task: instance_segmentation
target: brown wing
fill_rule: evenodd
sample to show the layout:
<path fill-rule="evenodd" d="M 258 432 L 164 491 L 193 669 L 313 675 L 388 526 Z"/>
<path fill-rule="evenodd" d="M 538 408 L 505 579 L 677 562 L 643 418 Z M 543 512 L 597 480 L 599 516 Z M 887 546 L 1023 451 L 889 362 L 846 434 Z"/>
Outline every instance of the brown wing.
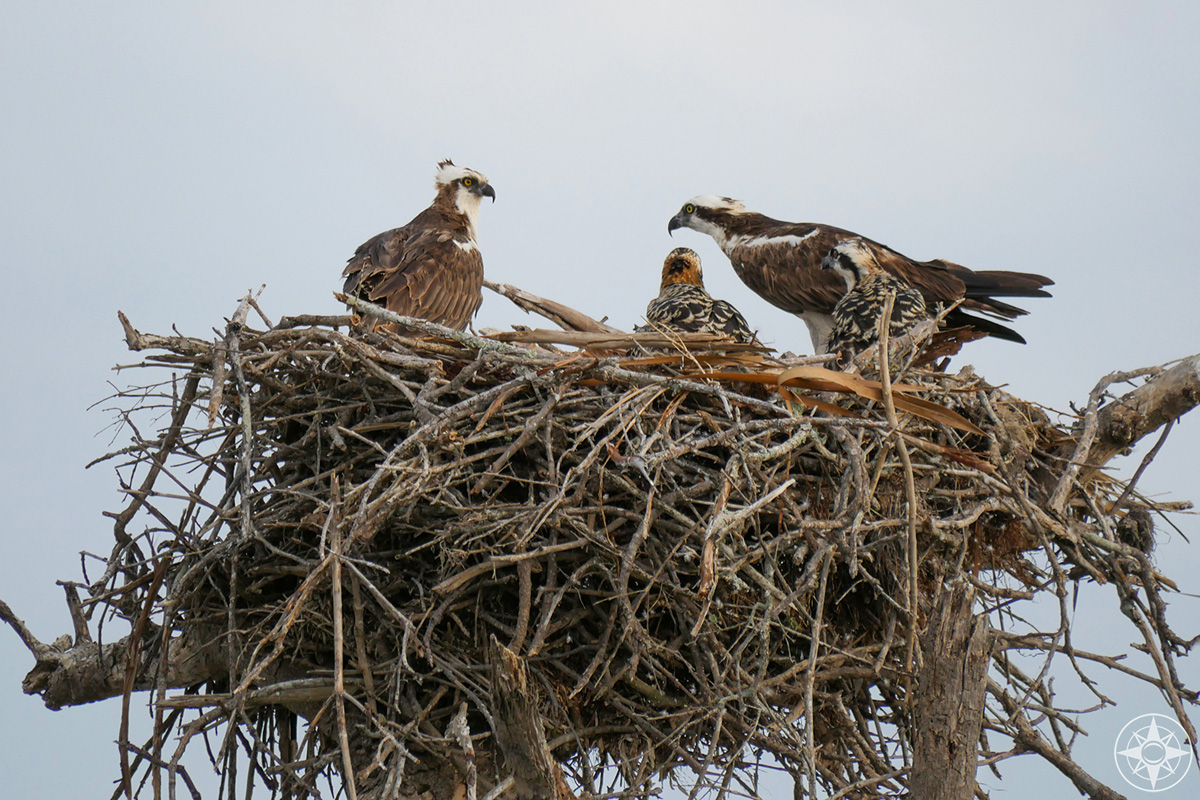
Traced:
<path fill-rule="evenodd" d="M 885 270 L 921 292 L 928 304 L 949 304 L 963 297 L 966 291 L 966 285 L 962 277 L 963 272 L 971 272 L 960 267 L 961 272 L 953 271 L 943 262 L 917 262 L 885 246 L 872 242 L 868 242 L 879 264 Z"/>
<path fill-rule="evenodd" d="M 1027 273 L 996 271 L 976 272 L 960 265 L 938 259 L 927 262 L 916 262 L 883 246 L 877 246 L 891 256 L 876 255 L 885 270 L 904 279 L 922 294 L 928 306 L 949 305 L 961 299 L 961 304 L 946 316 L 946 325 L 951 328 L 967 327 L 996 338 L 1023 344 L 1025 339 L 1014 330 L 993 320 L 1010 320 L 1027 313 L 1024 309 L 997 299 L 996 296 L 1050 297 L 1041 287 L 1054 282 L 1043 276 Z M 991 318 L 980 317 L 968 312 L 978 312 Z"/>
<path fill-rule="evenodd" d="M 1054 281 L 1042 275 L 1009 271 L 974 271 L 960 265 L 940 259 L 935 259 L 921 264 L 929 268 L 942 268 L 948 270 L 962 281 L 965 287 L 963 308 L 979 311 L 1001 319 L 1010 320 L 1029 313 L 1024 309 L 996 299 L 996 297 L 1051 297 L 1042 287 L 1052 285 Z"/>
<path fill-rule="evenodd" d="M 800 224 L 776 228 L 753 238 L 765 239 L 763 243 L 742 245 L 728 249 L 727 254 L 738 276 L 750 289 L 776 307 L 794 314 L 813 311 L 828 315 L 845 291 L 845 282 L 835 274 L 820 269 L 821 260 L 840 239 L 855 235 L 833 227 Z"/>
<path fill-rule="evenodd" d="M 927 262 L 921 262 L 925 267 L 946 269 L 960 278 L 966 284 L 969 296 L 972 291 L 980 293 L 986 292 L 1000 296 L 1019 297 L 1047 297 L 1052 296 L 1042 288 L 1054 284 L 1053 280 L 1038 274 L 1009 271 L 976 271 L 942 259 L 934 259 Z"/>
<path fill-rule="evenodd" d="M 755 336 L 741 313 L 731 304 L 725 300 L 713 300 L 711 312 L 712 328 L 716 331 L 726 334 L 738 342 L 747 343 L 754 341 Z"/>
<path fill-rule="evenodd" d="M 483 262 L 478 248 L 472 246 L 468 251 L 461 248 L 453 236 L 445 232 L 421 232 L 408 241 L 394 267 L 371 291 L 367 299 L 378 302 L 396 313 L 428 320 L 461 330 L 465 328 L 482 303 Z"/>
<path fill-rule="evenodd" d="M 872 250 L 881 267 L 921 292 L 927 305 L 949 304 L 965 297 L 962 308 L 981 312 L 1000 319 L 1012 319 L 1027 312 L 995 297 L 1049 297 L 1042 287 L 1054 284 L 1050 279 L 1036 274 L 1004 271 L 975 271 L 944 260 L 916 261 L 884 245 L 849 231 L 831 226 L 806 223 L 786 223 L 753 214 L 756 218 L 739 232 L 751 243 L 729 249 L 728 254 L 738 275 L 752 290 L 777 307 L 796 314 L 807 312 L 830 314 L 845 291 L 845 284 L 836 274 L 820 269 L 821 261 L 831 248 L 845 238 L 859 238 Z M 1009 328 L 955 310 L 949 320 L 949 324 L 969 324 L 994 336 L 1020 342 L 1024 340 Z M 756 239 L 763 240 L 764 244 L 752 244 Z"/>
<path fill-rule="evenodd" d="M 405 244 L 409 236 L 411 224 L 378 234 L 360 245 L 348 262 L 343 273 L 344 282 L 343 293 L 372 300 L 373 289 L 389 274 L 400 266 Z"/>
<path fill-rule="evenodd" d="M 458 243 L 467 241 L 468 232 L 462 220 L 449 215 L 442 209 L 432 205 L 406 225 L 377 235 L 360 245 L 344 270 L 344 292 L 382 305 L 396 313 L 428 320 L 463 330 L 482 303 L 483 264 L 478 248 L 472 244 L 466 251 Z"/>

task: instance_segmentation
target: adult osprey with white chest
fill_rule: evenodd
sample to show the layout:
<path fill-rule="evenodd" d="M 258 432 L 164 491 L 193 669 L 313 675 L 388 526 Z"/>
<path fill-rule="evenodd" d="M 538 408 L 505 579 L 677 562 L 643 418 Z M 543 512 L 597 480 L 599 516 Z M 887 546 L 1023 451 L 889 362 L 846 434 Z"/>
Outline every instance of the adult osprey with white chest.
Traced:
<path fill-rule="evenodd" d="M 456 166 L 449 160 L 439 162 L 435 180 L 436 194 L 432 204 L 405 225 L 377 235 L 359 246 L 343 272 L 344 293 L 381 305 L 398 314 L 419 318 L 460 330 L 465 328 L 482 303 L 483 262 L 476 239 L 477 222 L 482 197 L 495 198 L 495 193 L 485 176 L 476 171 Z"/>
<path fill-rule="evenodd" d="M 823 257 L 843 239 L 858 239 L 870 250 L 881 269 L 900 278 L 920 292 L 929 307 L 963 301 L 947 317 L 947 326 L 967 326 L 992 337 L 1024 343 L 1022 336 L 994 319 L 1010 320 L 1027 312 L 995 297 L 1050 297 L 1042 287 L 1054 284 L 1049 278 L 1034 274 L 1005 271 L 975 271 L 943 260 L 917 261 L 876 242 L 846 230 L 822 224 L 783 222 L 748 210 L 741 202 L 727 197 L 701 195 L 689 200 L 668 224 L 669 233 L 683 226 L 710 235 L 729 258 L 738 276 L 752 290 L 776 307 L 799 316 L 807 325 L 815 353 L 825 353 L 833 325 L 832 310 L 846 290 L 844 282 L 832 272 L 820 270 Z M 977 312 L 994 318 L 988 319 L 967 312 Z"/>

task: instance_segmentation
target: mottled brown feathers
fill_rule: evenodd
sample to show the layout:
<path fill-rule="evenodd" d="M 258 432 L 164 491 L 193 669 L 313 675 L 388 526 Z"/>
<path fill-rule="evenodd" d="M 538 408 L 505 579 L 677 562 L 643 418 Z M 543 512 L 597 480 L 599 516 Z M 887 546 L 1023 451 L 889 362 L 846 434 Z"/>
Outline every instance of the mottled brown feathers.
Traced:
<path fill-rule="evenodd" d="M 448 160 L 439 163 L 436 181 L 437 193 L 432 204 L 404 226 L 377 235 L 358 247 L 344 270 L 344 292 L 379 304 L 396 313 L 428 320 L 461 330 L 466 327 L 482 303 L 483 261 L 476 242 L 475 221 L 480 199 L 485 196 L 494 198 L 494 191 L 480 173 L 455 166 Z"/>
<path fill-rule="evenodd" d="M 888 329 L 891 339 L 907 334 L 917 323 L 929 318 L 922 294 L 907 283 L 882 269 L 872 249 L 861 238 L 845 239 L 830 250 L 822 261 L 822 270 L 837 273 L 843 280 L 847 291 L 833 308 L 833 325 L 826 348 L 827 352 L 838 354 L 841 364 L 878 342 L 880 322 L 888 294 L 892 294 L 893 302 Z"/>
<path fill-rule="evenodd" d="M 655 325 L 682 332 L 704 332 L 727 335 L 739 342 L 751 342 L 755 337 L 742 315 L 728 302 L 712 298 L 704 288 L 699 255 L 687 248 L 675 248 L 664 261 L 659 295 L 647 306 L 646 317 L 652 325 L 638 330 L 652 330 Z"/>

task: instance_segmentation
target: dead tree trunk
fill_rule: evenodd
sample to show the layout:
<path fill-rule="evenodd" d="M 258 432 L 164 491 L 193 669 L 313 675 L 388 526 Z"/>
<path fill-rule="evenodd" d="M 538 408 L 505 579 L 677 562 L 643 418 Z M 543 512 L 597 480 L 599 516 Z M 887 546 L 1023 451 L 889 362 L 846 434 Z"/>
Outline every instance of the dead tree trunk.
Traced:
<path fill-rule="evenodd" d="M 575 795 L 567 786 L 562 770 L 549 751 L 542 718 L 538 708 L 536 688 L 530 685 L 527 669 L 521 659 L 511 650 L 499 643 L 493 635 L 491 640 L 492 686 L 496 743 L 513 778 L 516 800 L 575 800 Z"/>
<path fill-rule="evenodd" d="M 922 642 L 923 665 L 915 691 L 913 765 L 909 783 L 909 796 L 923 800 L 971 800 L 976 790 L 975 772 L 979 739 L 983 720 L 991 639 L 987 616 L 974 614 L 975 590 L 965 582 L 955 581 L 937 593 Z"/>

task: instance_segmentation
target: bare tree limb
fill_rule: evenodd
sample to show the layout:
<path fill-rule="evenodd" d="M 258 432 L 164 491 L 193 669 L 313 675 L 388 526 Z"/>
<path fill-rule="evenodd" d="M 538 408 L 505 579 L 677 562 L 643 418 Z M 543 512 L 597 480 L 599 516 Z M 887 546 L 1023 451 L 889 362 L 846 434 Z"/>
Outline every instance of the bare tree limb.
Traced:
<path fill-rule="evenodd" d="M 8 604 L 0 599 L 0 620 L 9 624 L 32 654 L 40 660 L 45 654 L 53 649 L 54 645 L 47 645 L 38 640 L 27 627 L 23 620 L 17 617 Z"/>
<path fill-rule="evenodd" d="M 1010 716 L 1017 729 L 1014 739 L 1016 744 L 1025 751 L 1036 753 L 1047 761 L 1068 778 L 1083 795 L 1096 800 L 1127 800 L 1124 796 L 1099 781 L 1069 757 L 1061 752 L 1042 737 L 1029 721 L 1024 711 L 1013 698 L 996 683 L 988 680 L 988 689 Z"/>
<path fill-rule="evenodd" d="M 92 641 L 80 642 L 73 645 L 64 637 L 44 649 L 36 664 L 23 681 L 23 690 L 28 694 L 40 694 L 47 708 L 55 710 L 68 706 L 80 705 L 121 695 L 125 691 L 126 669 L 133 637 L 125 637 L 116 642 L 102 645 Z M 224 676 L 226 665 L 224 654 L 217 645 L 220 640 L 215 637 L 207 640 L 172 638 L 165 658 L 155 657 L 155 665 L 166 670 L 166 684 L 173 688 L 190 686 Z M 152 690 L 156 684 L 156 667 L 142 664 L 133 682 L 133 691 Z M 145 635 L 158 635 L 158 627 L 149 623 Z"/>
<path fill-rule="evenodd" d="M 484 279 L 484 286 L 506 297 L 523 310 L 536 313 L 554 322 L 565 330 L 604 333 L 622 333 L 619 329 L 597 320 L 572 308 L 548 299 L 543 298 L 508 284 L 494 282 Z"/>
<path fill-rule="evenodd" d="M 1101 466 L 1162 426 L 1179 418 L 1200 404 L 1200 353 L 1186 358 L 1155 376 L 1139 387 L 1100 408 L 1097 417 L 1097 435 L 1084 460 L 1092 469 Z"/>

